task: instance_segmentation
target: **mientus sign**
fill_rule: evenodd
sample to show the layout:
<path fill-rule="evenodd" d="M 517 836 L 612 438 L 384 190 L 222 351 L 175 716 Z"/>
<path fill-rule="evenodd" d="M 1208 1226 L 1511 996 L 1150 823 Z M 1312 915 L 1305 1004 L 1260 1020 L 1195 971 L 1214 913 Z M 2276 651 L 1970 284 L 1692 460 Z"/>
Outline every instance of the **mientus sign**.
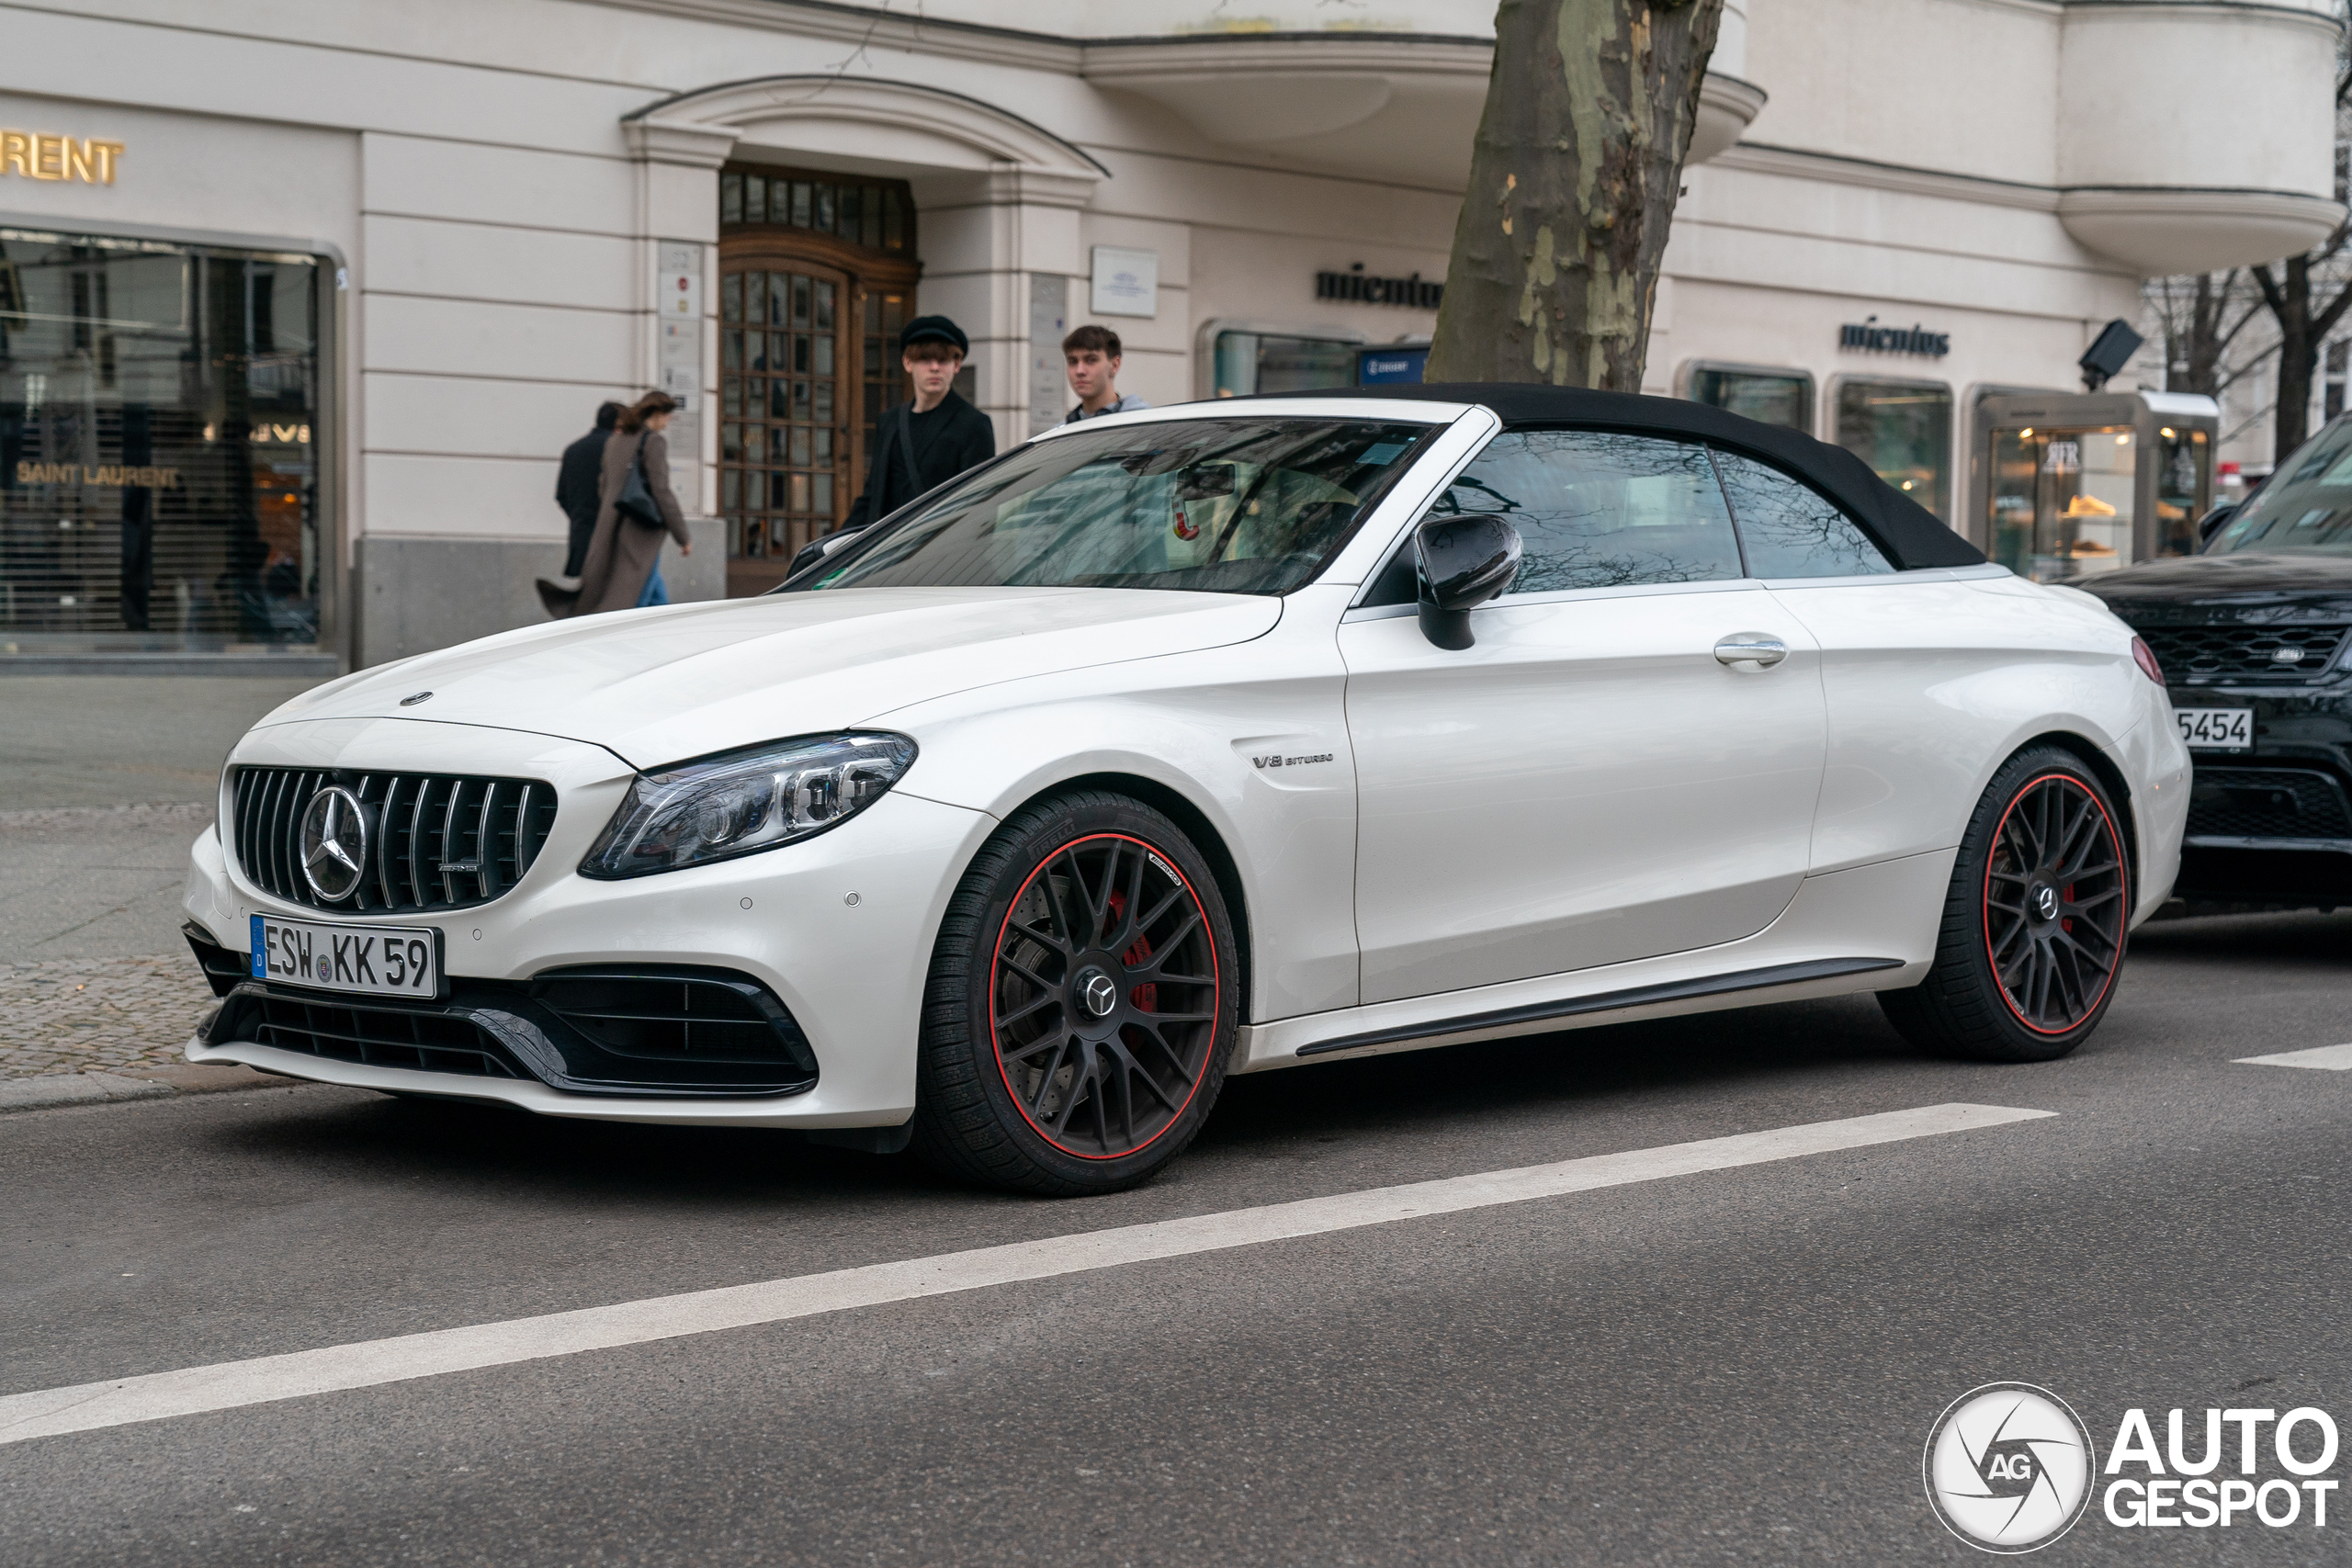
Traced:
<path fill-rule="evenodd" d="M 1396 305 L 1435 310 L 1440 306 L 1444 286 L 1442 281 L 1424 280 L 1417 271 L 1406 277 L 1384 277 L 1366 274 L 1363 263 L 1357 263 L 1347 272 L 1324 271 L 1316 273 L 1316 297 L 1319 299 Z"/>
<path fill-rule="evenodd" d="M 1872 314 L 1862 323 L 1841 324 L 1839 344 L 1840 348 L 1940 357 L 1950 352 L 1950 333 L 1931 332 L 1916 323 L 1908 328 L 1878 326 L 1878 318 Z"/>

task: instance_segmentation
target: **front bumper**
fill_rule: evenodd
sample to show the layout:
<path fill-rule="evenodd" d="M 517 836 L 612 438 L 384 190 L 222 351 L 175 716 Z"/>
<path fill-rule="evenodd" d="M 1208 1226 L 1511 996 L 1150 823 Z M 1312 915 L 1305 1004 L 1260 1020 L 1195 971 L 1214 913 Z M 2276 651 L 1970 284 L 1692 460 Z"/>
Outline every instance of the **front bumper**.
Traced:
<path fill-rule="evenodd" d="M 611 1120 L 811 1128 L 894 1126 L 911 1115 L 921 1004 L 931 951 L 947 896 L 995 820 L 984 814 L 893 791 L 842 827 L 804 842 L 725 863 L 620 881 L 590 881 L 574 870 L 619 803 L 632 772 L 598 746 L 481 727 L 381 719 L 287 724 L 254 731 L 230 761 L 376 772 L 439 770 L 540 779 L 554 786 L 560 805 L 545 847 L 514 888 L 486 906 L 423 914 L 331 917 L 345 923 L 439 926 L 453 991 L 462 998 L 469 981 L 526 984 L 559 969 L 653 966 L 733 972 L 759 983 L 795 1021 L 815 1059 L 815 1085 L 797 1091 L 630 1094 L 619 1087 L 559 1089 L 545 1081 L 334 1059 L 214 1032 L 187 1047 L 191 1062 L 238 1062 L 288 1076 L 364 1088 L 498 1100 L 541 1113 Z M 194 845 L 186 907 L 189 916 L 232 951 L 243 948 L 254 912 L 317 920 L 322 912 L 277 900 L 244 877 L 212 830 Z"/>
<path fill-rule="evenodd" d="M 2338 675 L 2311 684 L 2175 682 L 2169 694 L 2176 707 L 2251 707 L 2254 747 L 2246 752 L 2197 752 L 2176 895 L 2197 906 L 2290 908 L 2352 904 L 2352 681 Z"/>

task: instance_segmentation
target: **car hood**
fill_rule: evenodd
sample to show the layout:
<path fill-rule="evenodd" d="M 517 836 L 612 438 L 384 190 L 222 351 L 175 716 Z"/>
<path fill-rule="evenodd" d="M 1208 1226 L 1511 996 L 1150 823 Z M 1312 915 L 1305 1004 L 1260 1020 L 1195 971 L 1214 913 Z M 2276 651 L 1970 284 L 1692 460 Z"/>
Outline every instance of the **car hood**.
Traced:
<path fill-rule="evenodd" d="M 291 700 L 263 723 L 372 717 L 488 726 L 591 741 L 642 769 L 786 736 L 854 728 L 907 705 L 956 692 L 1058 671 L 1222 646 L 1262 636 L 1281 618 L 1283 601 L 1268 596 L 1077 588 L 878 588 L 780 594 L 590 616 L 527 627 L 352 675 Z"/>
<path fill-rule="evenodd" d="M 2104 601 L 2126 620 L 2141 625 L 2204 624 L 2219 621 L 2293 622 L 2352 615 L 2352 558 L 2249 552 L 2182 558 L 2154 562 L 2079 581 L 2075 584 Z"/>

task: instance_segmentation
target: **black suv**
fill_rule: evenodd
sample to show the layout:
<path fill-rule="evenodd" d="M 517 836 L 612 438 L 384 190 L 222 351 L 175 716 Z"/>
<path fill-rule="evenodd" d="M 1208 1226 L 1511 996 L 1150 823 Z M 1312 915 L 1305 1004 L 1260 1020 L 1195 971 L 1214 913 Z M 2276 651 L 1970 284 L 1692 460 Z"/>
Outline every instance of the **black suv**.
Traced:
<path fill-rule="evenodd" d="M 2193 557 L 2154 562 L 2078 581 L 2132 626 L 2155 652 L 2196 766 L 2177 895 L 2199 905 L 2333 908 L 2352 900 L 2352 675 L 2345 648 L 2352 625 L 2352 413 L 2330 422 Z"/>

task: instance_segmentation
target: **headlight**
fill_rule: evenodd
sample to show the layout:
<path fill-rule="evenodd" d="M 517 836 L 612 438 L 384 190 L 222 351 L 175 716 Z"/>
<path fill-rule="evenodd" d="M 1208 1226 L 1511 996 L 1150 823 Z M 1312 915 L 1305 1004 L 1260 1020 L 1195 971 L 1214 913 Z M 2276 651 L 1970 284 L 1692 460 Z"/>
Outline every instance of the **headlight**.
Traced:
<path fill-rule="evenodd" d="M 916 756 L 917 746 L 907 737 L 880 733 L 855 733 L 776 741 L 674 765 L 660 773 L 638 775 L 628 796 L 579 868 L 583 876 L 609 879 L 641 875 L 772 849 L 824 832 L 876 800 L 902 776 Z"/>

